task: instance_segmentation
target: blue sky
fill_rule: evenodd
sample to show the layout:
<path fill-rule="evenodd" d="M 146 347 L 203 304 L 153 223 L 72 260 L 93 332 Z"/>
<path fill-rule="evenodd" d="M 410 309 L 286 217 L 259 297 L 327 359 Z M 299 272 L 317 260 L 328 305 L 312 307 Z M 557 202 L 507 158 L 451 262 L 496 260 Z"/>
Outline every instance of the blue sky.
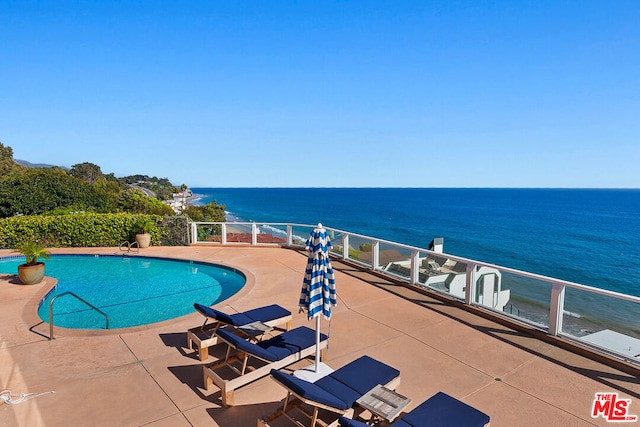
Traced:
<path fill-rule="evenodd" d="M 140 174 L 169 178 L 173 183 L 199 187 L 302 187 L 306 186 L 403 187 L 584 187 L 640 188 L 640 2 L 634 1 L 253 1 L 108 1 L 4 1 L 0 7 L 0 142 L 14 149 L 14 158 L 66 166 L 88 161 L 117 176 Z"/>

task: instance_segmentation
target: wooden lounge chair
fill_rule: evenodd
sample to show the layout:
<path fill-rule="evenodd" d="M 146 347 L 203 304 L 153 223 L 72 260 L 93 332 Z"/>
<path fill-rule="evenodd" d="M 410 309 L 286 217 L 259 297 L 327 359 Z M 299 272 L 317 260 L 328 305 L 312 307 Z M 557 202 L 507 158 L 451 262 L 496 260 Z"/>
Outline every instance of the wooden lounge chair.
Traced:
<path fill-rule="evenodd" d="M 217 331 L 218 338 L 228 345 L 225 359 L 203 366 L 204 384 L 207 391 L 212 382 L 220 388 L 223 406 L 232 406 L 234 402 L 234 390 L 269 374 L 272 369 L 280 369 L 311 355 L 315 355 L 316 343 L 316 332 L 308 327 L 302 326 L 285 332 L 269 339 L 255 343 L 230 331 L 221 329 Z M 321 359 L 328 343 L 328 337 L 321 333 L 320 339 Z M 232 378 L 227 378 L 230 373 Z"/>
<path fill-rule="evenodd" d="M 194 303 L 194 308 L 206 318 L 202 326 L 189 329 L 187 333 L 188 348 L 192 350 L 194 346 L 197 347 L 199 360 L 202 361 L 208 358 L 208 347 L 215 345 L 217 341 L 216 331 L 222 326 L 229 325 L 235 327 L 241 326 L 255 322 L 261 322 L 270 327 L 275 327 L 285 324 L 284 330 L 290 330 L 292 318 L 291 312 L 278 305 L 270 305 L 254 309 L 239 313 L 228 314 L 201 304 Z M 211 319 L 212 323 L 207 324 Z"/>
<path fill-rule="evenodd" d="M 390 424 L 390 427 L 425 427 L 429 426 L 448 427 L 479 427 L 488 426 L 490 422 L 490 417 L 482 412 L 442 392 L 439 392 L 422 403 L 396 421 Z M 339 423 L 340 427 L 369 427 L 366 423 L 340 416 Z"/>
<path fill-rule="evenodd" d="M 276 411 L 257 420 L 257 427 L 269 426 L 271 422 L 283 416 L 299 426 L 304 424 L 290 413 L 294 410 L 308 420 L 311 427 L 319 424 L 323 426 L 337 426 L 339 414 L 352 418 L 356 409 L 356 401 L 380 383 L 389 389 L 393 390 L 400 384 L 400 371 L 368 356 L 362 356 L 328 375 L 319 379 L 312 383 L 283 372 L 275 370 L 271 370 L 272 378 L 287 390 L 287 395 L 282 404 Z M 325 410 L 335 413 L 335 419 L 328 424 L 319 418 L 319 410 Z"/>

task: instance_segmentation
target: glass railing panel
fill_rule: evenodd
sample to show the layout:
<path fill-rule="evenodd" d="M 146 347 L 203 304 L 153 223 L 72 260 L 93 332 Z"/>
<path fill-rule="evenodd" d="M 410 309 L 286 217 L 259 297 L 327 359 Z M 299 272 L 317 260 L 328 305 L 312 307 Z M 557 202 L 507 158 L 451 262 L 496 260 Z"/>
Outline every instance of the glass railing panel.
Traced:
<path fill-rule="evenodd" d="M 251 223 L 226 223 L 226 239 L 227 243 L 243 243 L 250 244 L 252 241 L 252 227 Z"/>
<path fill-rule="evenodd" d="M 465 300 L 466 272 L 467 264 L 450 258 L 445 254 L 430 254 L 426 252 L 418 252 L 418 281 L 420 286 L 436 290 L 461 300 Z"/>
<path fill-rule="evenodd" d="M 364 238 L 359 236 L 350 235 L 349 238 L 348 259 L 367 266 L 372 267 L 372 248 L 374 241 L 371 239 Z"/>
<path fill-rule="evenodd" d="M 315 227 L 309 227 L 294 225 L 292 228 L 292 246 L 305 246 L 307 240 Z M 332 248 L 329 252 L 336 256 L 342 256 L 342 249 L 344 245 L 343 240 L 343 233 L 331 229 L 327 229 L 328 234 L 332 244 Z M 286 236 L 286 225 L 281 229 L 285 231 L 285 238 Z"/>
<path fill-rule="evenodd" d="M 262 224 L 258 224 L 257 244 L 263 243 L 285 245 L 287 244 L 287 234 L 286 225 Z"/>
<path fill-rule="evenodd" d="M 222 226 L 219 224 L 205 224 L 198 223 L 196 226 L 197 242 L 209 242 L 220 243 L 222 240 Z"/>
<path fill-rule="evenodd" d="M 640 304 L 635 302 L 590 292 L 577 288 L 568 287 L 565 291 L 565 302 L 563 316 L 562 333 L 581 340 L 588 344 L 597 346 L 634 359 L 640 362 L 640 316 Z"/>
<path fill-rule="evenodd" d="M 296 226 L 292 226 L 292 245 L 305 247 L 306 242 L 314 228 L 312 227 Z"/>
<path fill-rule="evenodd" d="M 525 322 L 546 330 L 549 328 L 549 317 L 552 286 L 550 282 L 508 272 L 502 271 L 501 275 L 500 288 L 501 292 L 508 292 L 508 299 L 502 310 L 504 312 Z"/>
<path fill-rule="evenodd" d="M 335 256 L 342 258 L 343 254 L 344 242 L 344 236 L 342 232 L 328 229 L 329 237 L 331 239 L 332 247 L 330 253 Z"/>
<path fill-rule="evenodd" d="M 379 244 L 378 265 L 374 266 L 374 269 L 384 271 L 404 279 L 409 283 L 411 280 L 411 250 L 406 248 L 388 243 L 382 242 Z"/>

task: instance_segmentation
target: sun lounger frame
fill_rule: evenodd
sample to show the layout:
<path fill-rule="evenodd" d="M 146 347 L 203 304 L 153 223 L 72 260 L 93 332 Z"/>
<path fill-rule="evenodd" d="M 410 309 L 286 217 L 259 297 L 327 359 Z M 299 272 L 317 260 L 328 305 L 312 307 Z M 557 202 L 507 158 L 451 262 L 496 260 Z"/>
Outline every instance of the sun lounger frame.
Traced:
<path fill-rule="evenodd" d="M 319 418 L 319 412 L 321 409 L 330 411 L 345 417 L 352 418 L 362 413 L 365 409 L 356 405 L 344 410 L 326 405 L 321 403 L 304 398 L 279 382 L 284 387 L 287 389 L 287 395 L 283 402 L 283 404 L 272 413 L 257 419 L 257 427 L 270 427 L 271 422 L 283 416 L 297 426 L 304 426 L 298 420 L 289 414 L 290 411 L 296 410 L 303 416 L 311 422 L 309 426 L 313 427 L 319 425 L 323 427 L 338 427 L 338 418 L 328 424 Z M 391 390 L 395 390 L 400 384 L 400 374 L 383 386 Z M 312 412 L 307 412 L 301 405 L 306 404 L 313 408 Z"/>
<path fill-rule="evenodd" d="M 218 340 L 216 333 L 219 328 L 228 324 L 217 319 L 205 316 L 204 323 L 200 326 L 192 328 L 187 330 L 187 342 L 189 350 L 193 350 L 194 345 L 198 351 L 198 360 L 203 361 L 208 358 L 208 348 L 216 344 Z M 264 324 L 277 330 L 286 331 L 290 330 L 292 325 L 292 315 L 290 314 L 285 316 L 267 321 L 263 321 Z M 197 334 L 204 334 L 209 335 L 209 338 L 202 338 Z M 206 323 L 210 320 L 214 321 L 211 323 Z M 283 328 L 278 326 L 285 324 Z M 230 325 L 232 328 L 237 326 Z"/>
<path fill-rule="evenodd" d="M 203 366 L 204 387 L 207 391 L 213 382 L 220 390 L 222 402 L 225 407 L 234 405 L 234 394 L 235 390 L 243 386 L 268 375 L 272 369 L 281 369 L 316 353 L 316 344 L 312 345 L 298 352 L 292 354 L 280 360 L 274 362 L 246 352 L 238 350 L 230 343 L 222 337 L 217 337 L 228 346 L 224 360 L 220 360 L 211 364 Z M 239 375 L 232 379 L 225 379 L 216 373 L 217 370 L 225 367 L 229 368 Z M 326 349 L 328 345 L 328 339 L 320 340 L 320 359 L 324 361 Z M 257 368 L 250 366 L 248 363 L 251 357 L 267 363 L 267 364 Z M 240 369 L 233 365 L 239 363 Z M 235 348 L 237 351 L 232 353 Z"/>

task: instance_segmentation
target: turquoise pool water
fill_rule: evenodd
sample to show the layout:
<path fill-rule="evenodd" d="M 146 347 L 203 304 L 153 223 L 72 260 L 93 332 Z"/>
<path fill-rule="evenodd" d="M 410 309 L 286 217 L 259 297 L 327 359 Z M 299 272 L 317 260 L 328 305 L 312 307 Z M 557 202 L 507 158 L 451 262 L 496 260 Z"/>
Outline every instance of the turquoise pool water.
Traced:
<path fill-rule="evenodd" d="M 193 302 L 209 305 L 225 300 L 239 291 L 246 282 L 245 276 L 237 270 L 226 266 L 199 262 L 143 257 L 92 255 L 53 255 L 46 263 L 46 275 L 58 279 L 58 287 L 41 302 L 38 313 L 42 320 L 49 322 L 49 302 L 55 296 L 70 291 L 97 307 L 109 316 L 109 329 L 146 325 L 174 318 L 194 312 Z M 70 295 L 65 295 L 56 299 L 53 305 L 53 317 L 55 326 L 78 329 L 106 329 L 105 317 Z M 24 263 L 24 257 L 0 258 L 0 273 L 16 274 L 18 265 Z"/>

